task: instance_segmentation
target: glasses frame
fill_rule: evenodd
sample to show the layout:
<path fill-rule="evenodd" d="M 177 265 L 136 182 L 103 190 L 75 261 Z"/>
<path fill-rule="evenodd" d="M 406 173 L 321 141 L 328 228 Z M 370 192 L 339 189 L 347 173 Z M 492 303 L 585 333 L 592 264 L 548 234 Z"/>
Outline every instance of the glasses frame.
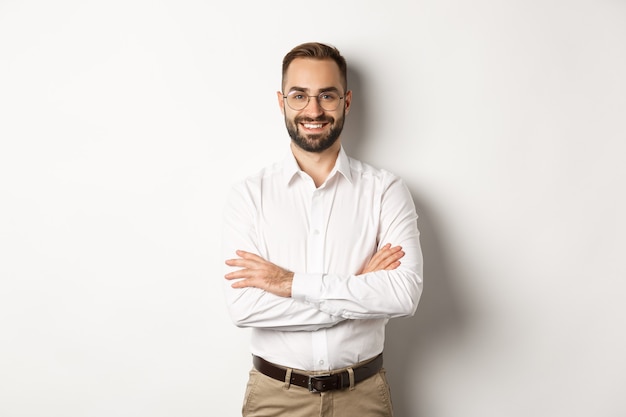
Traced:
<path fill-rule="evenodd" d="M 325 111 L 336 111 L 339 107 L 339 103 L 345 98 L 345 94 L 339 97 L 337 105 L 334 109 L 330 110 L 323 107 L 322 102 L 320 98 L 322 95 L 330 93 L 335 91 L 325 91 L 321 92 L 317 95 L 312 95 L 314 96 L 304 94 L 304 92 L 297 90 L 291 90 L 286 96 L 283 92 L 283 98 L 286 102 L 287 106 L 291 109 L 295 111 L 301 111 L 305 109 L 309 104 L 311 98 L 316 98 L 319 107 Z M 298 109 L 293 108 L 286 99 L 287 99 L 290 94 L 299 94 L 307 97 L 307 102 L 302 108 Z"/>

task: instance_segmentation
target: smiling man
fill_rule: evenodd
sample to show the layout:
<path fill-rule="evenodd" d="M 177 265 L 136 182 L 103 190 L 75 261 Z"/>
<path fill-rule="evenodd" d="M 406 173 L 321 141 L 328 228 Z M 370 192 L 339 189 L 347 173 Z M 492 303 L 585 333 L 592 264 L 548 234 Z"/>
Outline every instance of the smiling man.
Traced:
<path fill-rule="evenodd" d="M 348 91 L 344 79 L 338 86 L 336 81 L 337 64 L 331 60 L 316 60 L 297 58 L 292 61 L 286 73 L 283 90 L 287 93 L 277 92 L 280 107 L 285 117 L 286 126 L 294 146 L 298 147 L 305 151 L 321 153 L 336 144 L 343 128 L 345 116 L 349 110 L 352 92 Z M 303 86 L 315 84 L 323 86 L 315 91 Z M 316 98 L 317 102 L 309 105 L 310 98 Z M 289 108 L 285 112 L 285 103 Z"/>
<path fill-rule="evenodd" d="M 414 315 L 422 290 L 422 257 L 415 209 L 410 193 L 402 180 L 390 172 L 370 166 L 347 156 L 339 139 L 353 98 L 348 86 L 346 61 L 335 47 L 319 43 L 306 43 L 295 47 L 283 58 L 282 89 L 276 95 L 291 141 L 288 157 L 235 184 L 224 209 L 223 247 L 225 263 L 225 294 L 230 315 L 237 326 L 252 328 L 251 345 L 253 360 L 243 406 L 243 417 L 274 416 L 304 417 L 313 416 L 393 416 L 392 405 L 382 359 L 386 324 L 390 318 Z"/>

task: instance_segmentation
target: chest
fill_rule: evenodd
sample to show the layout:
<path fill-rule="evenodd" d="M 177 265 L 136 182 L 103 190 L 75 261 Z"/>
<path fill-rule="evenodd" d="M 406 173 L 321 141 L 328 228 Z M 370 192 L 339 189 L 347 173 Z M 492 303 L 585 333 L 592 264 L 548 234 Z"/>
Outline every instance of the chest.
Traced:
<path fill-rule="evenodd" d="M 356 273 L 377 248 L 381 206 L 381 193 L 374 187 L 344 187 L 336 185 L 322 189 L 310 190 L 295 187 L 271 193 L 267 193 L 259 204 L 258 217 L 256 221 L 256 230 L 260 247 L 264 248 L 264 255 L 279 265 L 296 270 L 310 272 L 320 272 L 333 271 L 345 273 Z"/>

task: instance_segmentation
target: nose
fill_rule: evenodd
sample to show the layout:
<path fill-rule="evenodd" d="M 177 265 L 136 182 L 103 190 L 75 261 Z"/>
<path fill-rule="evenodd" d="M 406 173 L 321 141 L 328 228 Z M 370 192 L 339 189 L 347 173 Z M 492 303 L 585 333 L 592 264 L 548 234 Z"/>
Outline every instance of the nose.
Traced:
<path fill-rule="evenodd" d="M 313 117 L 316 117 L 321 115 L 324 114 L 324 111 L 320 105 L 319 101 L 319 97 L 315 96 L 310 96 L 307 104 L 303 110 L 302 111 L 304 114 L 309 115 Z"/>

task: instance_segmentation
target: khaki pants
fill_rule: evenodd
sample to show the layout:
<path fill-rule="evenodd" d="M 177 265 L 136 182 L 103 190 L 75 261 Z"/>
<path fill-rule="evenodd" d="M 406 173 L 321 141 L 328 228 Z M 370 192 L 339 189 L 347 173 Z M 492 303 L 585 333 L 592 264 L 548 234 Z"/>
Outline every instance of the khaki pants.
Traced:
<path fill-rule="evenodd" d="M 279 381 L 264 375 L 253 368 L 250 372 L 242 410 L 242 417 L 389 417 L 393 415 L 389 386 L 383 369 L 373 376 L 349 388 L 318 393 L 311 393 L 305 388 Z"/>

